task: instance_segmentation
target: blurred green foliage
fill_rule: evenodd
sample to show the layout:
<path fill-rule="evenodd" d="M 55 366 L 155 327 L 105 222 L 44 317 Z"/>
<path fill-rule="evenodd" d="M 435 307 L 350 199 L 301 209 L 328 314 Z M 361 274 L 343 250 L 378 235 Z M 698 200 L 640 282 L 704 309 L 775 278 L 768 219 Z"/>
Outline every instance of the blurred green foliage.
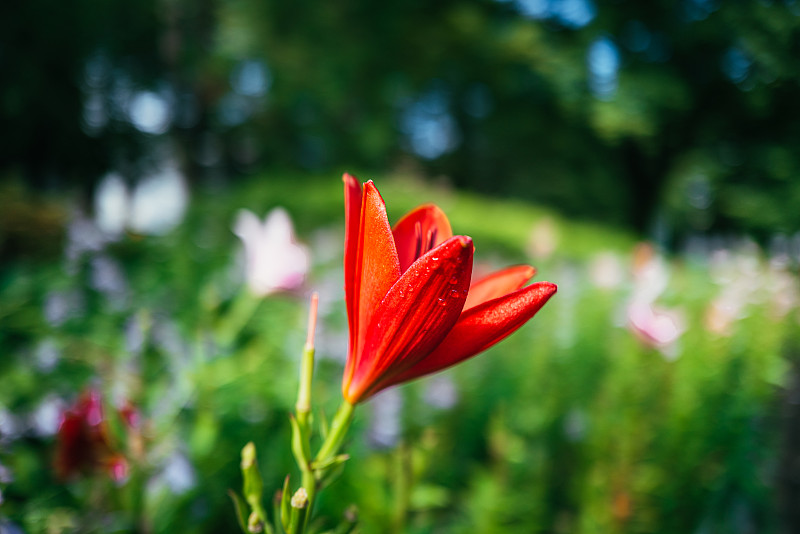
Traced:
<path fill-rule="evenodd" d="M 529 324 L 485 354 L 445 373 L 390 391 L 359 407 L 348 450 L 352 456 L 341 478 L 318 502 L 325 526 L 333 525 L 350 504 L 357 504 L 362 532 L 568 532 L 572 533 L 781 532 L 781 498 L 792 499 L 790 480 L 779 477 L 794 452 L 783 448 L 780 406 L 791 393 L 788 370 L 798 353 L 797 284 L 783 258 L 767 258 L 751 245 L 708 248 L 664 261 L 666 282 L 657 304 L 682 313 L 682 334 L 668 346 L 650 346 L 632 333 L 625 315 L 636 290 L 634 238 L 610 229 L 578 223 L 526 202 L 494 201 L 401 179 L 379 181 L 393 221 L 421 198 L 441 204 L 451 216 L 455 231 L 474 235 L 477 270 L 523 260 L 539 267 L 540 278 L 559 283 L 559 292 Z M 236 520 L 226 489 L 240 488 L 239 451 L 248 440 L 256 442 L 267 498 L 292 470 L 288 417 L 294 403 L 309 290 L 321 292 L 314 405 L 329 417 L 339 402 L 342 363 L 347 337 L 341 286 L 342 209 L 340 181 L 305 177 L 303 192 L 298 192 L 298 175 L 269 175 L 226 192 L 198 191 L 183 225 L 159 238 L 126 233 L 120 240 L 51 261 L 8 262 L 0 267 L 0 483 L 2 516 L 32 534 L 59 532 L 234 532 Z M 300 238 L 310 244 L 314 263 L 306 291 L 255 299 L 242 283 L 235 236 L 228 227 L 241 206 L 261 212 L 283 204 L 296 221 Z M 90 385 L 103 392 L 116 443 L 132 462 L 129 479 L 117 486 L 101 471 L 60 482 L 52 471 L 57 413 Z M 143 423 L 137 438 L 123 427 L 115 410 L 127 399 L 140 409 Z M 712 322 L 715 303 L 728 294 L 741 298 L 728 322 Z M 67 250 L 77 236 L 67 231 Z"/>
<path fill-rule="evenodd" d="M 0 116 L 5 127 L 0 135 L 0 176 L 61 190 L 81 183 L 86 194 L 105 172 L 113 169 L 131 183 L 152 171 L 164 146 L 180 161 L 191 180 L 216 182 L 259 169 L 339 170 L 343 166 L 382 171 L 409 167 L 481 193 L 525 198 L 554 206 L 564 213 L 611 223 L 643 234 L 656 226 L 669 229 L 665 243 L 699 231 L 748 231 L 765 240 L 776 233 L 795 233 L 798 227 L 800 115 L 797 58 L 800 54 L 800 9 L 795 0 L 609 2 L 593 0 L 423 0 L 319 2 L 142 0 L 120 4 L 36 0 L 0 6 Z"/>

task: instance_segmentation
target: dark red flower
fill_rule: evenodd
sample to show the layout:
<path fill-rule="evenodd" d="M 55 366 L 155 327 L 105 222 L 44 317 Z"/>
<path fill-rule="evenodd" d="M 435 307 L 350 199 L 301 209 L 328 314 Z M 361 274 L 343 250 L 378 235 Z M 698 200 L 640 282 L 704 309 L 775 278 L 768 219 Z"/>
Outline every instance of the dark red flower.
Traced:
<path fill-rule="evenodd" d="M 364 183 L 363 190 L 357 179 L 345 173 L 345 249 L 344 253 L 345 295 L 349 324 L 349 353 L 343 380 L 343 396 L 349 403 L 354 404 L 365 400 L 382 389 L 438 371 L 471 357 L 505 338 L 532 317 L 556 291 L 554 283 L 542 282 L 523 287 L 536 271 L 531 266 L 516 266 L 495 273 L 477 282 L 471 283 L 474 246 L 469 236 L 453 236 L 449 221 L 438 207 L 431 204 L 420 206 L 402 218 L 393 228 L 389 225 L 384 201 L 371 181 Z"/>
<path fill-rule="evenodd" d="M 57 446 L 55 466 L 57 475 L 64 480 L 75 474 L 88 472 L 98 468 L 105 469 L 114 480 L 120 481 L 127 476 L 127 461 L 123 455 L 115 451 L 112 446 L 107 423 L 104 416 L 101 396 L 96 390 L 89 390 L 81 395 L 73 406 L 63 413 L 57 435 Z"/>

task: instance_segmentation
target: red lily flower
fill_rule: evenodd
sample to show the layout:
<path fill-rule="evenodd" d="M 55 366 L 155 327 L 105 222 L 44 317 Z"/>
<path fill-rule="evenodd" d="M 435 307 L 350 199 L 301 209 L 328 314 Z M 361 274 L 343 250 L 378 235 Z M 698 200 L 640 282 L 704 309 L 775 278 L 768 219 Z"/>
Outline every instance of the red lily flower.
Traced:
<path fill-rule="evenodd" d="M 90 471 L 99 467 L 104 468 L 114 480 L 119 482 L 127 476 L 127 461 L 123 455 L 115 451 L 112 446 L 107 422 L 104 416 L 101 396 L 96 390 L 89 390 L 81 395 L 74 405 L 63 413 L 57 435 L 56 472 L 60 478 L 66 479 L 75 474 Z"/>
<path fill-rule="evenodd" d="M 531 266 L 518 266 L 499 271 L 471 284 L 473 254 L 474 248 L 470 236 L 453 235 L 448 219 L 438 207 L 431 204 L 420 206 L 403 217 L 393 228 L 389 225 L 384 202 L 371 180 L 361 186 L 354 176 L 344 174 L 346 247 L 344 253 L 345 295 L 349 324 L 349 352 L 343 380 L 344 399 L 352 404 L 364 401 L 382 389 L 438 371 L 471 357 L 495 344 L 513 332 L 533 316 L 557 290 L 556 284 L 541 282 L 523 287 L 536 271 Z"/>

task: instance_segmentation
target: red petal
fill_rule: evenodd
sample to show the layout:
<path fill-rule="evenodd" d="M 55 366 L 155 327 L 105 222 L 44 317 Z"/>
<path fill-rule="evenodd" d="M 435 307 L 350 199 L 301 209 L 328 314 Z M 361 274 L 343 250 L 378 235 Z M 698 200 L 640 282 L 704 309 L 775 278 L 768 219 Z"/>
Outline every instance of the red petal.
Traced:
<path fill-rule="evenodd" d="M 439 346 L 424 359 L 412 368 L 394 377 L 390 385 L 414 379 L 444 369 L 479 353 L 505 338 L 534 316 L 556 291 L 557 285 L 547 282 L 539 282 L 494 300 L 481 304 L 463 312 L 458 321 Z"/>
<path fill-rule="evenodd" d="M 349 305 L 348 310 L 351 333 L 350 342 L 350 353 L 345 372 L 345 384 L 349 382 L 353 372 L 358 366 L 368 329 L 381 301 L 400 276 L 400 270 L 394 241 L 388 221 L 384 201 L 371 181 L 364 184 L 359 230 L 352 288 L 347 296 Z"/>
<path fill-rule="evenodd" d="M 407 214 L 397 222 L 393 228 L 393 233 L 397 248 L 401 271 L 405 272 L 414 261 L 426 253 L 453 236 L 449 221 L 443 211 L 437 206 L 433 204 L 427 204 L 418 207 Z"/>
<path fill-rule="evenodd" d="M 403 372 L 416 364 L 438 345 L 460 316 L 471 276 L 473 247 L 470 237 L 456 236 L 424 255 L 405 272 L 391 289 L 381 303 L 378 313 L 373 317 L 368 337 L 364 346 L 362 360 L 355 369 L 351 382 L 344 385 L 344 397 L 351 403 L 360 402 L 386 386 L 395 374 Z"/>
<path fill-rule="evenodd" d="M 81 418 L 67 411 L 63 416 L 58 431 L 58 445 L 55 465 L 58 476 L 62 478 L 66 478 L 74 472 L 79 470 L 84 460 L 85 453 L 88 449 L 84 433 L 83 422 Z"/>
<path fill-rule="evenodd" d="M 507 268 L 493 273 L 470 286 L 469 294 L 466 302 L 464 308 L 466 310 L 484 302 L 506 295 L 524 286 L 534 275 L 536 271 L 533 267 L 526 265 L 520 265 Z"/>
<path fill-rule="evenodd" d="M 354 340 L 355 336 L 354 328 L 356 315 L 354 293 L 359 230 L 361 215 L 362 192 L 360 183 L 352 175 L 345 173 L 343 177 L 344 187 L 345 219 L 344 262 L 344 278 L 345 298 L 350 327 L 350 339 Z"/>

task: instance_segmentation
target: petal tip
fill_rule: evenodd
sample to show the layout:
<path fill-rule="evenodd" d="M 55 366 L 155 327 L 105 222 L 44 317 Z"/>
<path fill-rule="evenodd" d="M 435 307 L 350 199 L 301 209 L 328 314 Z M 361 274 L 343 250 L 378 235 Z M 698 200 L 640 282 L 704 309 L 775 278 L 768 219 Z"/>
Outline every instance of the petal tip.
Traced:
<path fill-rule="evenodd" d="M 520 268 L 523 276 L 527 276 L 528 280 L 529 280 L 534 277 L 538 270 L 534 267 L 529 265 L 521 265 Z"/>
<path fill-rule="evenodd" d="M 551 296 L 557 292 L 558 288 L 559 287 L 555 284 L 550 282 L 540 282 L 541 287 L 543 288 L 543 292 L 549 293 Z"/>
<path fill-rule="evenodd" d="M 376 195 L 382 199 L 382 196 L 372 180 L 368 180 L 359 185 L 363 195 L 367 196 L 371 196 Z"/>

